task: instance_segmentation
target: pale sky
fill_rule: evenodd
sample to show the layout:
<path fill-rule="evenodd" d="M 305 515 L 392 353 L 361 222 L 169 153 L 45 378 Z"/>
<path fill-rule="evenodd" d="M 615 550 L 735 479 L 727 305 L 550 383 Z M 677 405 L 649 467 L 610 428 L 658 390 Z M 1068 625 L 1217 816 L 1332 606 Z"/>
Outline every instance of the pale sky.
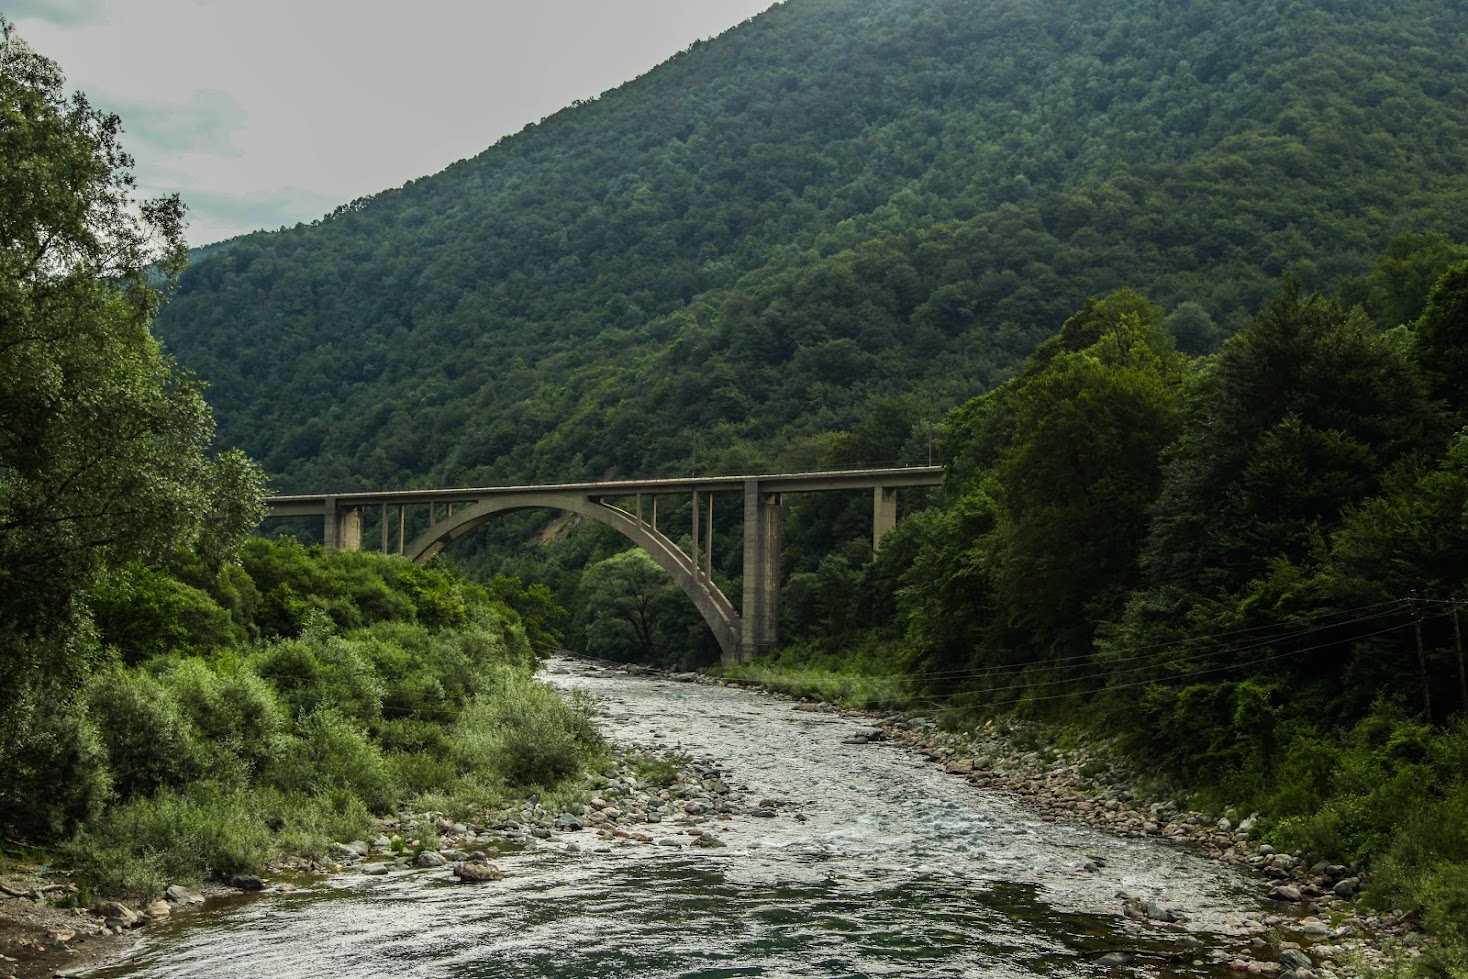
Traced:
<path fill-rule="evenodd" d="M 189 241 L 197 246 L 248 231 L 313 220 L 346 202 L 440 170 L 578 99 L 592 98 L 648 70 L 698 39 L 712 37 L 773 5 L 770 0 L 349 0 L 0 0 L 0 10 L 35 51 L 61 64 L 70 88 L 85 91 L 95 106 L 120 114 L 143 196 L 177 191 L 189 207 Z"/>

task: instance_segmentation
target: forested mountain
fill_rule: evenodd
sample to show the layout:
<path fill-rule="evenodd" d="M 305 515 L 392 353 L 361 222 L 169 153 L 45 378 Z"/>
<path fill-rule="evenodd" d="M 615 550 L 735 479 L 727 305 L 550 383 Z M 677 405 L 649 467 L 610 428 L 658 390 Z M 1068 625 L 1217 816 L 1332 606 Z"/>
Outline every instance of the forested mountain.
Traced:
<path fill-rule="evenodd" d="M 830 434 L 891 417 L 860 463 L 912 460 L 926 443 L 907 428 L 994 385 L 1089 297 L 1128 285 L 1164 307 L 1184 349 L 1200 352 L 1249 321 L 1288 273 L 1310 288 L 1350 289 L 1382 319 L 1421 306 L 1363 278 L 1395 236 L 1429 229 L 1468 239 L 1468 184 L 1461 147 L 1468 144 L 1468 63 L 1461 51 L 1468 9 L 1448 0 L 1297 2 L 1293 0 L 791 0 L 598 99 L 571 107 L 434 176 L 349 204 L 313 225 L 245 236 L 191 268 L 155 328 L 178 359 L 209 382 L 223 445 L 239 445 L 264 462 L 281 490 L 368 487 L 752 469 L 828 458 Z"/>

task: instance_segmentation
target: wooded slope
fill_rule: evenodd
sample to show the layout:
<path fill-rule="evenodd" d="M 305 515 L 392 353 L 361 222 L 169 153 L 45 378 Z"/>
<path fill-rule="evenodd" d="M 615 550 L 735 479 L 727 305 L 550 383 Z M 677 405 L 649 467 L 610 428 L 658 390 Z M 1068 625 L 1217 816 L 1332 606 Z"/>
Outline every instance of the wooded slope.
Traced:
<path fill-rule="evenodd" d="M 954 3 L 949 0 L 793 0 L 595 100 L 569 108 L 438 174 L 351 204 L 313 225 L 248 236 L 198 262 L 156 326 L 172 352 L 209 382 L 222 440 L 263 460 L 283 490 L 747 469 L 819 459 L 832 432 L 857 428 L 883 401 L 922 392 L 894 416 L 893 453 L 915 458 L 921 438 L 902 448 L 904 427 L 992 386 L 1088 297 L 1129 285 L 1170 309 L 1195 301 L 1174 331 L 1199 349 L 1246 323 L 1287 272 L 1311 287 L 1334 287 L 1365 273 L 1395 234 L 1428 228 L 1468 237 L 1464 166 L 1468 67 L 1459 48 L 1468 12 L 1447 0 L 1304 2 L 1245 0 Z"/>

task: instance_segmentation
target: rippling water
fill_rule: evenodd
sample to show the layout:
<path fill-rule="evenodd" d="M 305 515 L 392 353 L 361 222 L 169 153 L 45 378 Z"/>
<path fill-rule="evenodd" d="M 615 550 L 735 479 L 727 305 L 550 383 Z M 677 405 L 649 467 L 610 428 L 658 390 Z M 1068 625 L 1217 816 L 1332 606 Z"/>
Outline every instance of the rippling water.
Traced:
<path fill-rule="evenodd" d="M 386 878 L 346 875 L 304 892 L 243 900 L 150 929 L 130 963 L 95 974 L 99 978 L 417 977 L 438 979 L 522 977 L 994 977 L 1111 975 L 1096 959 L 1114 949 L 1139 953 L 1127 975 L 1224 976 L 1225 969 L 1168 963 L 1180 950 L 1177 931 L 1142 933 L 1119 915 L 1123 891 L 1187 913 L 1189 928 L 1204 938 L 1236 931 L 1241 911 L 1251 907 L 1239 877 L 1225 868 L 1154 843 L 1113 838 L 1083 827 L 1046 824 L 1003 795 L 979 790 L 888 744 L 843 745 L 863 724 L 835 715 L 794 711 L 789 704 L 745 691 L 653 680 L 555 662 L 547 672 L 556 685 L 581 687 L 603 699 L 607 733 L 619 743 L 664 745 L 716 760 L 750 797 L 782 800 L 777 819 L 738 817 L 715 827 L 726 848 L 693 850 L 630 844 L 609 846 L 589 833 L 573 834 L 580 852 L 567 852 L 566 837 L 497 861 L 512 875 L 501 883 L 469 886 L 445 882 L 444 871 L 405 871 Z M 1099 874 L 1082 868 L 1090 857 L 1105 861 Z"/>

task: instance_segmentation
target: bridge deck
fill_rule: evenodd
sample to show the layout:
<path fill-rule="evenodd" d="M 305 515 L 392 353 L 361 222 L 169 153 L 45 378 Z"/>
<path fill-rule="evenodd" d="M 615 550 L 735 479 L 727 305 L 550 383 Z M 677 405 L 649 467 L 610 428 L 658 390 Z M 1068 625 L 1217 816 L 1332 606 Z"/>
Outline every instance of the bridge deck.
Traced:
<path fill-rule="evenodd" d="M 271 517 L 320 516 L 329 499 L 338 507 L 474 502 L 486 497 L 522 494 L 568 493 L 605 497 L 742 491 L 749 481 L 757 482 L 762 493 L 788 493 L 870 489 L 876 487 L 892 489 L 941 485 L 943 469 L 939 466 L 765 475 L 689 477 L 551 484 L 394 491 L 345 492 L 336 494 L 283 495 L 266 498 Z"/>

